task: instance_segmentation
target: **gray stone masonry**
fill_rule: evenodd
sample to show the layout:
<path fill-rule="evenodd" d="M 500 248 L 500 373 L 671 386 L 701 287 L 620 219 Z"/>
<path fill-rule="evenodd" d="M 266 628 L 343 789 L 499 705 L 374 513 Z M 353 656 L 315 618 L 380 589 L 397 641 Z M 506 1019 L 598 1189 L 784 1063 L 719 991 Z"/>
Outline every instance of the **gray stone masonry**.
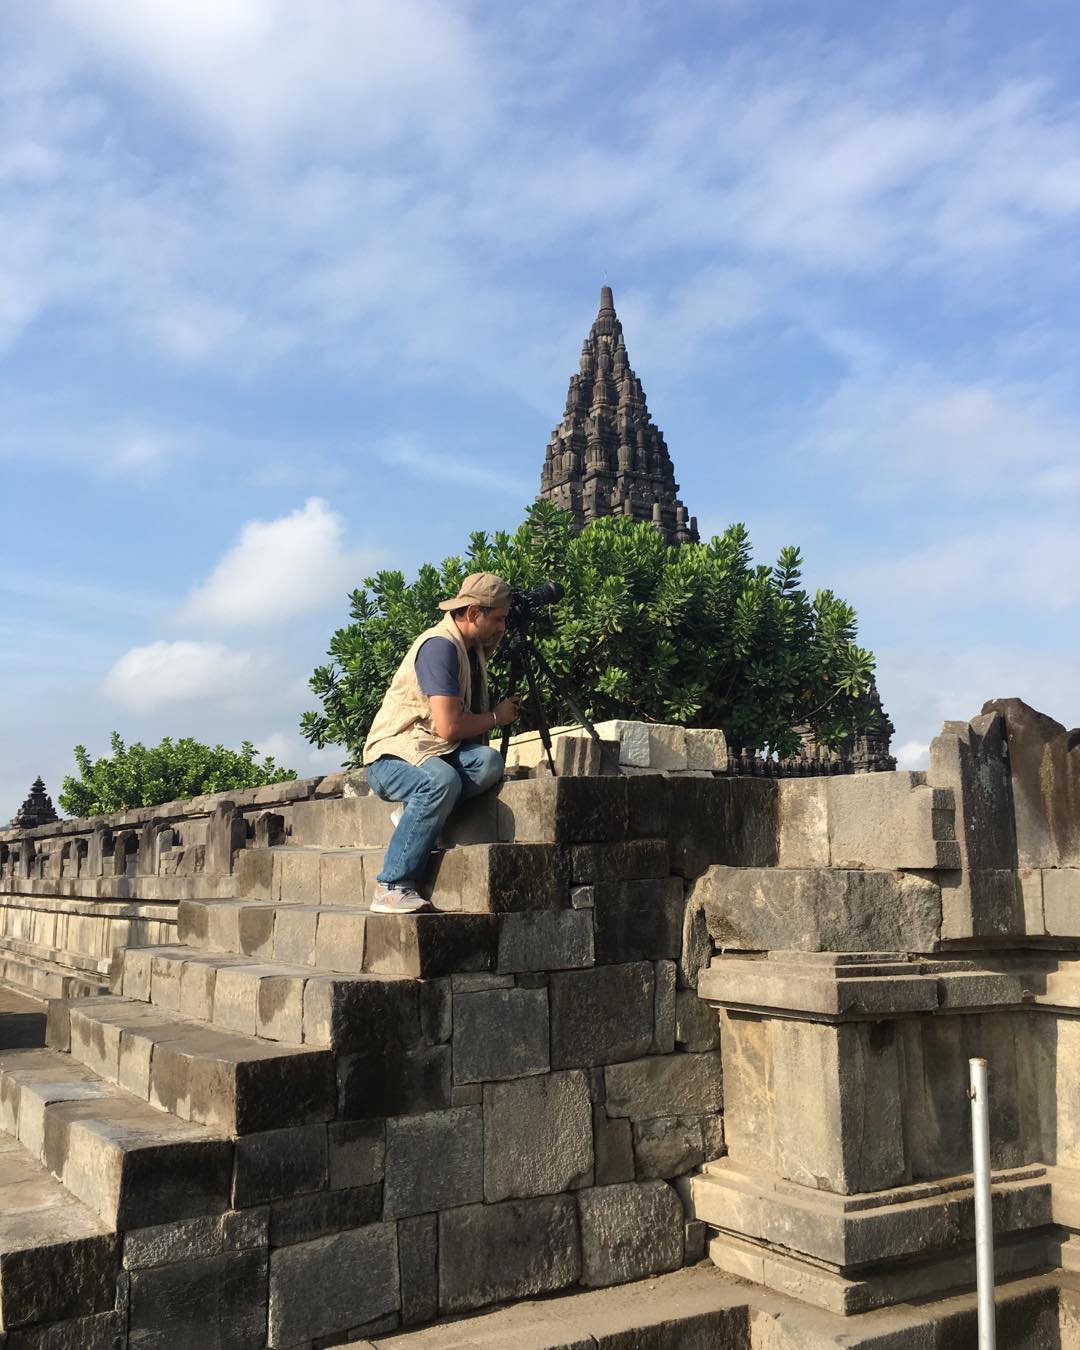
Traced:
<path fill-rule="evenodd" d="M 629 1313 L 606 1331 L 587 1302 L 559 1346 L 818 1350 L 844 1343 L 879 1350 L 943 1350 L 969 1334 L 970 1314 L 949 1301 L 971 1281 L 972 1221 L 965 1062 L 975 1053 L 991 1060 L 995 1224 L 1002 1280 L 1059 1272 L 1000 1295 L 1010 1346 L 1050 1349 L 1077 1325 L 1066 1292 L 1080 1245 L 1080 1108 L 1074 1087 L 1080 1054 L 1080 889 L 1069 821 L 1073 743 L 1020 707 L 1003 706 L 942 733 L 928 772 L 807 780 L 635 777 L 530 778 L 509 782 L 454 820 L 428 884 L 435 909 L 416 916 L 371 915 L 362 904 L 389 834 L 386 804 L 313 783 L 22 835 L 0 862 L 0 941 L 106 962 L 114 994 L 53 1001 L 43 1049 L 0 1050 L 0 1300 L 5 1350 L 213 1346 L 301 1350 L 389 1336 L 403 1347 L 424 1323 L 518 1301 L 624 1285 Z M 632 1282 L 664 1280 L 707 1249 L 712 1263 L 748 1281 L 721 1307 L 687 1288 L 685 1315 L 648 1309 Z M 141 925 L 171 887 L 175 924 L 138 930 L 115 959 L 85 907 L 132 907 L 114 921 Z M 432 1344 L 546 1346 L 545 1302 L 528 1332 L 486 1342 L 473 1319 L 430 1330 Z M 736 1288 L 710 1267 L 710 1289 Z"/>

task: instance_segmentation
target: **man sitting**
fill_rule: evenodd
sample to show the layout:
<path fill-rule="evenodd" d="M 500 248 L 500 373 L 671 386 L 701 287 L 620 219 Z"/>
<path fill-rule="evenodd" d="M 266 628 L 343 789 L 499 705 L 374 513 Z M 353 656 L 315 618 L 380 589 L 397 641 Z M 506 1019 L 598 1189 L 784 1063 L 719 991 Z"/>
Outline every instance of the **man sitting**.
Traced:
<path fill-rule="evenodd" d="M 509 605 L 509 586 L 491 573 L 466 576 L 457 597 L 439 603 L 445 619 L 416 638 L 394 676 L 371 727 L 363 752 L 370 789 L 383 800 L 405 803 L 392 817 L 395 827 L 375 889 L 371 911 L 383 913 L 411 913 L 427 907 L 417 890 L 439 833 L 456 803 L 494 787 L 503 775 L 503 759 L 486 741 L 493 727 L 509 725 L 517 716 L 518 695 L 503 698 L 492 710 L 488 705 L 486 662 L 505 632 Z"/>

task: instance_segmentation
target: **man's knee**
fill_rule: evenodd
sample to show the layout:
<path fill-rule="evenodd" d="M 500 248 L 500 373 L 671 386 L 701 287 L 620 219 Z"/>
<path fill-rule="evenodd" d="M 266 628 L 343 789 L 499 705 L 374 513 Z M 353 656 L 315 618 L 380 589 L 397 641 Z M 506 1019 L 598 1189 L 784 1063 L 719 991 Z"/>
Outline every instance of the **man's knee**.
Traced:
<path fill-rule="evenodd" d="M 477 753 L 478 757 L 475 771 L 472 775 L 478 792 L 486 791 L 495 786 L 503 779 L 505 766 L 501 754 L 496 750 L 490 747 L 481 747 Z"/>
<path fill-rule="evenodd" d="M 425 762 L 422 767 L 428 779 L 423 790 L 429 799 L 449 809 L 456 803 L 461 794 L 462 784 L 459 776 L 452 767 L 438 757 Z"/>

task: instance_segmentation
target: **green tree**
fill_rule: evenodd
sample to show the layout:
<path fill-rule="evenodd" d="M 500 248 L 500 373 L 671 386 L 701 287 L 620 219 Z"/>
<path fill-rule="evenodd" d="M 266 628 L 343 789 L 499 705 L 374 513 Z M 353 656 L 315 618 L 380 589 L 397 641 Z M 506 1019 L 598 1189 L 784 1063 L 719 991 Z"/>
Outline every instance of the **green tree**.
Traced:
<path fill-rule="evenodd" d="M 244 740 L 238 752 L 219 745 L 212 748 L 187 737 L 174 741 L 169 736 L 150 748 L 137 741 L 128 748 L 115 730 L 111 737 L 112 755 L 92 761 L 84 745 L 75 746 L 74 754 L 79 776 L 66 776 L 58 799 L 62 810 L 72 817 L 108 814 L 139 806 L 148 806 L 206 794 L 265 785 L 295 779 L 295 771 L 278 767 L 270 755 L 260 761 L 252 743 Z"/>
<path fill-rule="evenodd" d="M 838 745 L 866 715 L 865 696 L 873 676 L 874 656 L 856 645 L 856 617 L 852 607 L 825 589 L 811 597 L 800 586 L 802 561 L 798 548 L 784 548 L 775 566 L 753 565 L 747 528 L 737 523 L 707 543 L 667 546 L 653 527 L 622 517 L 602 519 L 575 534 L 571 515 L 542 500 L 529 509 L 525 523 L 514 533 L 472 534 L 466 557 L 449 557 L 438 567 L 423 565 L 411 586 L 400 571 L 381 571 L 351 595 L 351 623 L 333 634 L 326 664 L 316 668 L 310 683 L 323 708 L 303 714 L 301 730 L 315 745 L 342 744 L 355 762 L 386 688 L 412 640 L 435 620 L 437 601 L 455 593 L 465 573 L 487 569 L 526 590 L 551 577 L 565 585 L 565 598 L 535 621 L 531 634 L 547 660 L 593 721 L 620 718 L 722 728 L 734 745 L 788 754 L 795 752 L 803 725 L 824 745 Z M 541 682 L 550 723 L 572 720 L 556 695 Z M 492 660 L 492 683 L 505 676 L 505 644 Z M 514 729 L 525 731 L 536 724 L 532 709 L 526 706 Z"/>

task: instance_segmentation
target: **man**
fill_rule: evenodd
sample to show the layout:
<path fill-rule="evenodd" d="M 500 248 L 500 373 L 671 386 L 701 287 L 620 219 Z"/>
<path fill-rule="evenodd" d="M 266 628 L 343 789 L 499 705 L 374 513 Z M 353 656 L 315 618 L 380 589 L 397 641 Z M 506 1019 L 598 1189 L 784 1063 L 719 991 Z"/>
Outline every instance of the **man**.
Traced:
<path fill-rule="evenodd" d="M 503 698 L 492 710 L 488 706 L 486 660 L 505 633 L 510 594 L 508 585 L 490 572 L 466 576 L 458 595 L 439 604 L 446 618 L 417 637 L 399 667 L 373 721 L 363 752 L 369 787 L 381 800 L 405 803 L 394 815 L 395 826 L 370 908 L 379 913 L 411 913 L 427 907 L 417 891 L 437 836 L 457 801 L 487 791 L 499 782 L 504 771 L 500 754 L 485 742 L 493 728 L 510 724 L 517 716 L 518 695 Z"/>

